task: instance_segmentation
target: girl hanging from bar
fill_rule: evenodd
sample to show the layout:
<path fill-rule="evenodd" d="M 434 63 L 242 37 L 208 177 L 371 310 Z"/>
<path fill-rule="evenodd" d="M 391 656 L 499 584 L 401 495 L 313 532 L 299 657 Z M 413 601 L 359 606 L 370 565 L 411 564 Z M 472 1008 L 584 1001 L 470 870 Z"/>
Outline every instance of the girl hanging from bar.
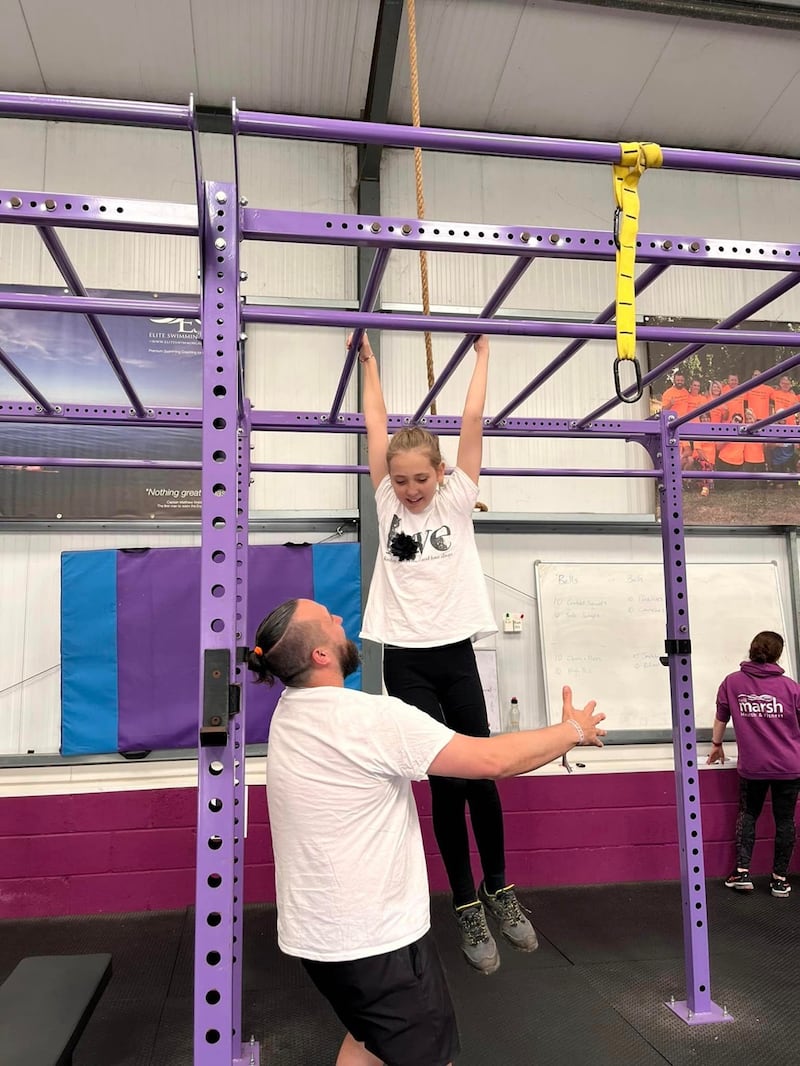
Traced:
<path fill-rule="evenodd" d="M 376 361 L 366 333 L 359 348 L 370 473 L 376 495 L 379 529 L 379 545 L 361 636 L 384 645 L 383 670 L 387 691 L 463 734 L 489 736 L 487 713 L 472 642 L 497 631 L 476 546 L 472 515 L 477 497 L 482 454 L 483 416 L 488 372 L 489 346 L 485 336 L 475 338 L 476 361 L 464 404 L 456 467 L 446 476 L 437 436 L 417 426 L 404 427 L 389 440 L 387 415 Z M 466 961 L 481 972 L 492 973 L 500 966 L 499 952 L 486 920 L 486 911 L 498 922 L 501 934 L 517 949 L 530 952 L 537 947 L 536 934 L 506 879 L 502 805 L 494 782 L 431 777 L 433 827 L 452 890 L 454 912 Z M 466 813 L 467 805 L 481 861 L 484 879 L 476 891 L 470 861 Z"/>

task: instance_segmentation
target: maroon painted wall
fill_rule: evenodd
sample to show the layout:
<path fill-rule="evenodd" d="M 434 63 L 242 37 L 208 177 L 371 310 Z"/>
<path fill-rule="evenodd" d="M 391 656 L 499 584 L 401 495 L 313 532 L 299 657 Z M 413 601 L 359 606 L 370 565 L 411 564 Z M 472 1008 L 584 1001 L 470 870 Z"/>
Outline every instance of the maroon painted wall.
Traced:
<path fill-rule="evenodd" d="M 193 902 L 196 795 L 193 788 L 0 799 L 0 918 L 112 913 L 180 908 Z M 527 887 L 678 879 L 679 873 L 673 772 L 524 777 L 499 783 L 504 804 L 509 880 Z M 732 866 L 738 778 L 733 768 L 700 773 L 706 872 L 709 877 L 725 876 Z M 250 830 L 246 847 L 246 900 L 250 902 L 274 899 L 274 872 L 264 788 L 250 787 Z M 415 786 L 428 855 L 432 891 L 448 888 L 430 827 L 430 792 L 425 784 Z M 752 869 L 757 873 L 769 873 L 774 828 L 768 803 L 761 819 Z M 800 870 L 800 847 L 792 867 Z"/>

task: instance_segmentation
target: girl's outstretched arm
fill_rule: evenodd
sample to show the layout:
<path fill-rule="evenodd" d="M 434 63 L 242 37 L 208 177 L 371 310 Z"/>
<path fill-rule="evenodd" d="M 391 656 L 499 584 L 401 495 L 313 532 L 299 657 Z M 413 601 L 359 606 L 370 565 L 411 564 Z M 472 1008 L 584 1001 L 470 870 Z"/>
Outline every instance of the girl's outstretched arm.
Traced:
<path fill-rule="evenodd" d="M 476 362 L 467 392 L 462 418 L 457 461 L 457 465 L 477 485 L 482 459 L 483 420 L 488 374 L 489 343 L 486 336 L 480 335 L 475 342 Z"/>
<path fill-rule="evenodd" d="M 368 462 L 372 484 L 376 489 L 388 472 L 386 457 L 388 445 L 387 414 L 378 371 L 377 362 L 365 331 L 358 352 L 358 357 L 362 367 L 362 395 L 367 437 Z M 350 336 L 346 342 L 349 348 Z"/>

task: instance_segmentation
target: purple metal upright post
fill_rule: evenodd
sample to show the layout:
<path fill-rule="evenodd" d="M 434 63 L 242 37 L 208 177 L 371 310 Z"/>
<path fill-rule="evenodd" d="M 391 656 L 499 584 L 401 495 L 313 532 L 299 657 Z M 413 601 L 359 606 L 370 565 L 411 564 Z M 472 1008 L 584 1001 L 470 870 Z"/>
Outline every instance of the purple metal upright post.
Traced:
<path fill-rule="evenodd" d="M 204 309 L 203 352 L 201 602 L 200 624 L 201 668 L 198 763 L 198 818 L 195 945 L 194 1066 L 227 1066 L 256 1060 L 257 1048 L 244 1059 L 241 1029 L 241 923 L 235 910 L 243 897 L 242 824 L 244 767 L 241 724 L 234 719 L 240 704 L 240 668 L 237 657 L 245 599 L 239 581 L 245 537 L 239 515 L 240 495 L 248 489 L 241 470 L 243 439 L 238 425 L 240 320 L 238 203 L 236 187 L 229 184 L 206 183 L 204 187 L 203 264 Z"/>
<path fill-rule="evenodd" d="M 237 654 L 235 665 L 235 681 L 239 694 L 239 712 L 231 720 L 234 755 L 234 869 L 233 924 L 232 1017 L 241 1024 L 243 980 L 242 951 L 243 947 L 245 842 L 247 827 L 246 770 L 246 688 L 243 678 L 245 667 Z M 236 612 L 236 647 L 247 646 L 248 584 L 249 498 L 251 467 L 251 446 L 250 403 L 241 395 L 241 416 L 238 429 L 237 464 L 236 567 L 235 590 Z M 258 1051 L 253 1042 L 242 1049 L 242 1057 L 248 1066 L 254 1066 L 258 1061 Z"/>
<path fill-rule="evenodd" d="M 669 670 L 672 707 L 674 757 L 681 873 L 685 971 L 687 986 L 687 1001 L 666 1004 L 688 1024 L 731 1021 L 732 1017 L 712 1002 L 710 991 L 710 968 L 699 778 L 691 667 L 691 648 L 679 440 L 674 431 L 674 417 L 661 413 L 660 451 L 654 457 L 655 464 L 663 467 L 663 481 L 660 487 L 661 529 L 666 605 L 666 654 Z"/>

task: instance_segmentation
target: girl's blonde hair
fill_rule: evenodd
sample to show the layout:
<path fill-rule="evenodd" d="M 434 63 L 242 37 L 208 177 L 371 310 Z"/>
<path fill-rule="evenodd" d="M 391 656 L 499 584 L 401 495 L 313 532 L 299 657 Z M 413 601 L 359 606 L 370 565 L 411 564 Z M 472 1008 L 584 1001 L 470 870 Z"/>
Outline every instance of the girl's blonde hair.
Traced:
<path fill-rule="evenodd" d="M 438 436 L 416 426 L 400 429 L 391 438 L 386 453 L 387 466 L 391 465 L 392 460 L 398 453 L 416 450 L 427 451 L 433 467 L 438 467 L 443 461 L 441 454 Z"/>

